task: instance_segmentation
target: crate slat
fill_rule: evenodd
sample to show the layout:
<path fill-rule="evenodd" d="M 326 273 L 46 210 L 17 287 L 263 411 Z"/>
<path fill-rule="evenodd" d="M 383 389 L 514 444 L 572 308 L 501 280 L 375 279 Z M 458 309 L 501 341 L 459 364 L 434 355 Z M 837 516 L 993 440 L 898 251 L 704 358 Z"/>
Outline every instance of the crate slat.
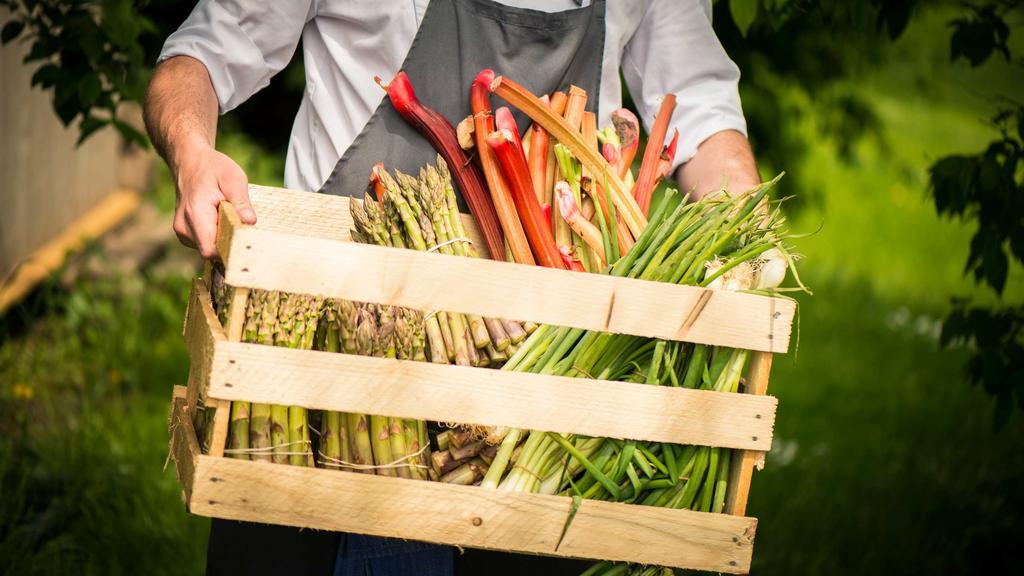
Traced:
<path fill-rule="evenodd" d="M 411 307 L 422 310 L 443 310 L 649 337 L 776 352 L 787 351 L 795 303 L 785 299 L 591 274 L 584 274 L 487 260 L 405 250 L 306 236 L 242 225 L 230 204 L 222 203 L 218 246 L 225 265 L 225 275 L 229 285 L 276 290 Z"/>
<path fill-rule="evenodd" d="M 596 436 L 760 450 L 770 450 L 776 398 L 619 382 L 519 373 L 483 368 L 454 366 L 237 343 L 218 343 L 211 373 L 210 397 L 358 413 L 379 414 L 415 419 L 493 425 Z"/>
<path fill-rule="evenodd" d="M 641 562 L 733 573 L 749 572 L 756 519 L 597 501 L 584 501 L 559 545 L 571 498 L 511 492 L 328 470 L 206 456 L 200 455 L 182 402 L 175 403 L 179 426 L 173 429 L 174 457 L 180 463 L 196 462 L 191 481 L 189 508 L 192 513 L 206 516 L 428 541 L 437 543 L 557 556 Z M 183 484 L 190 478 L 179 472 Z"/>
<path fill-rule="evenodd" d="M 208 337 L 189 331 L 189 338 L 205 345 L 190 347 L 190 352 L 205 355 L 191 358 L 193 366 L 203 366 L 208 399 L 223 407 L 224 434 L 229 400 L 404 417 L 413 419 L 493 425 L 598 436 L 761 450 L 770 449 L 777 402 L 775 398 L 619 382 L 511 372 L 482 368 L 443 365 L 242 343 L 223 338 L 209 295 L 196 283 L 188 315 L 205 315 L 204 321 L 188 320 L 187 325 L 208 332 Z"/>

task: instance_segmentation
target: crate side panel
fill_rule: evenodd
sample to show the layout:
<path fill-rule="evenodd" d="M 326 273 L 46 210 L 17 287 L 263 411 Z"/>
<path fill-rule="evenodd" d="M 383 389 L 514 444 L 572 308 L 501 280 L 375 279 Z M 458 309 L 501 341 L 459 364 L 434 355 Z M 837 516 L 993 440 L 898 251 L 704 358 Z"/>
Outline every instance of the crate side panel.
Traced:
<path fill-rule="evenodd" d="M 170 454 L 174 461 L 176 475 L 183 492 L 186 507 L 190 501 L 196 465 L 200 451 L 198 443 L 184 396 L 180 394 L 178 389 L 183 387 L 175 387 L 175 393 L 172 404 L 169 419 Z"/>
<path fill-rule="evenodd" d="M 209 381 L 210 361 L 212 357 L 214 342 L 225 339 L 224 331 L 212 308 L 212 301 L 205 282 L 201 279 L 194 279 L 191 289 L 184 326 L 184 337 L 190 361 L 189 387 L 187 397 L 187 406 L 194 411 L 199 399 L 206 399 Z"/>

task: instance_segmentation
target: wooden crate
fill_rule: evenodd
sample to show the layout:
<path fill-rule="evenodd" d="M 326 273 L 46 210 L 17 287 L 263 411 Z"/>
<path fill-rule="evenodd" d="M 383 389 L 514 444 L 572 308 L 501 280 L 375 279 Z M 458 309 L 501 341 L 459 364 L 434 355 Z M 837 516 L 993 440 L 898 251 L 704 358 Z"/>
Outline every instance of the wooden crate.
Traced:
<path fill-rule="evenodd" d="M 184 325 L 191 361 L 188 389 L 176 389 L 171 416 L 172 452 L 188 509 L 197 515 L 429 541 L 446 544 L 558 556 L 625 561 L 734 573 L 749 572 L 757 520 L 744 516 L 752 472 L 770 448 L 777 401 L 766 395 L 772 353 L 787 351 L 794 304 L 787 300 L 351 243 L 348 199 L 254 186 L 249 191 L 260 222 L 255 226 L 242 226 L 230 205 L 222 205 L 218 243 L 233 301 L 244 303 L 250 288 L 269 289 L 432 310 L 445 310 L 753 350 L 743 395 L 531 374 L 264 346 L 240 342 L 243 306 L 234 306 L 225 327 L 217 320 L 205 280 L 195 281 Z M 725 514 L 717 514 L 584 500 L 566 533 L 562 533 L 572 501 L 569 497 L 521 493 L 225 458 L 230 401 L 234 400 L 430 420 L 509 426 L 566 433 L 735 448 Z M 202 453 L 192 422 L 198 401 L 215 410 L 209 454 Z"/>

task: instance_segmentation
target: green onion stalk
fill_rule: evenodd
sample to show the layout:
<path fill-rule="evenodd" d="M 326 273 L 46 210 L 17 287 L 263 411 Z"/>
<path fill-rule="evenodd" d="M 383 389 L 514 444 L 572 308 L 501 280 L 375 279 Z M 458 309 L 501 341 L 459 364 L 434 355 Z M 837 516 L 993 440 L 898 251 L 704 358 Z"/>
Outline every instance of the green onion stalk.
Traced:
<path fill-rule="evenodd" d="M 728 449 L 511 430 L 505 437 L 481 485 L 502 490 L 536 492 L 711 512 L 723 512 L 732 454 Z M 652 212 L 649 223 L 631 251 L 611 263 L 608 273 L 614 276 L 738 290 L 773 289 L 757 277 L 765 266 L 763 255 L 774 249 L 785 254 L 779 209 L 769 210 L 765 198 L 775 180 L 746 193 L 731 195 L 724 191 L 693 203 L 681 202 L 671 190 Z M 737 392 L 750 353 L 741 350 L 542 325 L 503 366 L 506 370 L 730 392 Z M 660 568 L 606 563 L 593 566 L 586 574 L 657 574 Z M 516 466 L 509 469 L 509 457 L 525 436 Z"/>
<path fill-rule="evenodd" d="M 769 191 L 770 183 L 738 196 L 721 193 L 695 203 L 677 202 L 671 190 L 652 213 L 648 226 L 631 251 L 612 265 L 608 273 L 615 276 L 674 282 L 678 284 L 701 285 L 705 282 L 706 265 L 716 259 L 729 262 L 734 269 L 733 259 L 740 255 L 749 261 L 779 243 L 778 212 L 754 211 Z M 705 346 L 651 340 L 634 336 L 583 331 L 579 329 L 543 326 L 507 362 L 504 369 L 537 373 L 725 390 L 733 389 L 730 378 L 736 383 L 746 361 L 746 352 L 720 348 L 709 353 Z M 543 433 L 530 433 L 521 465 L 506 477 L 501 461 L 501 449 L 483 484 L 497 487 L 502 479 L 506 488 L 514 489 L 530 484 L 522 480 L 522 476 L 548 477 L 560 464 L 564 466 L 566 448 L 552 450 Z M 632 469 L 624 459 L 636 452 L 632 443 L 624 443 L 621 451 L 606 458 L 600 443 L 562 437 L 580 456 L 599 455 L 606 461 L 604 468 L 616 474 L 610 478 L 596 465 L 586 473 L 611 495 L 631 492 L 610 488 L 625 484 Z M 676 450 L 659 457 L 665 449 L 662 445 L 646 449 L 663 464 L 666 459 L 676 468 L 687 464 Z M 730 368 L 727 378 L 722 376 L 726 367 Z"/>

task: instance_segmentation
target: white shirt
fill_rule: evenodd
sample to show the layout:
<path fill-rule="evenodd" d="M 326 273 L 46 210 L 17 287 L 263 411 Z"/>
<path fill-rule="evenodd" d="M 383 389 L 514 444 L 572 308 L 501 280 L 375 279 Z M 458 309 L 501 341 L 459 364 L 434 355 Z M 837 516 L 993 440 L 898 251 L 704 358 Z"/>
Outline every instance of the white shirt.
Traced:
<path fill-rule="evenodd" d="M 230 111 L 269 83 L 272 76 L 287 66 L 301 37 L 306 75 L 306 89 L 292 128 L 284 181 L 291 189 L 318 190 L 383 98 L 383 92 L 372 80 L 375 75 L 388 79 L 398 71 L 410 47 L 429 0 L 201 0 L 180 28 L 166 40 L 159 60 L 178 55 L 192 56 L 207 67 L 223 113 Z M 717 132 L 729 129 L 747 133 L 738 93 L 739 70 L 728 57 L 711 28 L 711 0 L 608 0 L 601 89 L 597 108 L 599 127 L 609 123 L 611 112 L 621 106 L 620 68 L 638 109 L 640 119 L 649 130 L 663 95 L 673 91 L 679 100 L 668 132 L 677 127 L 681 136 L 675 162 L 676 166 L 692 158 L 701 142 Z M 553 12 L 576 8 L 575 0 L 502 0 L 505 4 Z"/>

